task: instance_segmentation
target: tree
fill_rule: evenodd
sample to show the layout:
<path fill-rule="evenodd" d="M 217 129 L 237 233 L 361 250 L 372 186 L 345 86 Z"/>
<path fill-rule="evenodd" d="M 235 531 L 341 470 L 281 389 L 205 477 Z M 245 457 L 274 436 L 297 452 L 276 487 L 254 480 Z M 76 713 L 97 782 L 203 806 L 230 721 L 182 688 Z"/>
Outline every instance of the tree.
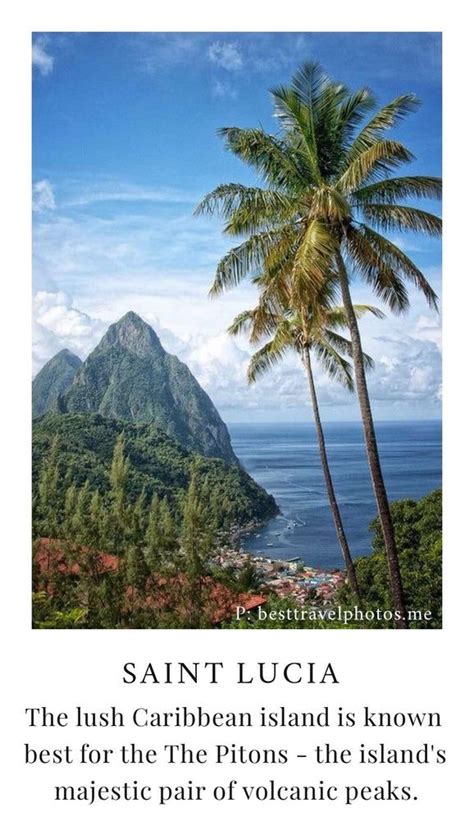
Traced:
<path fill-rule="evenodd" d="M 360 276 L 395 313 L 402 312 L 409 304 L 406 282 L 412 283 L 423 293 L 431 306 L 436 307 L 436 295 L 420 269 L 385 233 L 409 231 L 439 236 L 442 222 L 435 214 L 402 202 L 420 199 L 438 199 L 442 193 L 440 177 L 405 175 L 393 177 L 395 169 L 414 160 L 410 150 L 385 134 L 418 106 L 417 98 L 411 94 L 399 96 L 378 110 L 372 93 L 366 88 L 352 92 L 327 77 L 317 63 L 305 63 L 288 86 L 275 88 L 272 93 L 280 133 L 277 137 L 260 129 L 222 128 L 227 148 L 255 169 L 265 186 L 249 187 L 233 183 L 222 185 L 205 197 L 196 213 L 219 213 L 225 218 L 225 233 L 246 238 L 219 261 L 211 294 L 216 294 L 239 283 L 245 276 L 265 273 L 269 278 L 285 270 L 291 279 L 292 304 L 309 304 L 331 275 L 337 276 L 351 337 L 355 377 L 371 477 L 381 525 L 394 607 L 398 613 L 396 628 L 407 628 L 406 608 L 392 519 L 380 462 L 363 361 L 362 344 L 350 289 L 351 276 Z"/>
<path fill-rule="evenodd" d="M 170 505 L 167 499 L 163 498 L 160 504 L 161 540 L 161 545 L 162 555 L 165 566 L 176 566 L 176 557 L 178 549 L 178 541 L 176 525 L 172 513 Z"/>
<path fill-rule="evenodd" d="M 329 283 L 321 289 L 315 302 L 296 311 L 292 310 L 290 288 L 283 277 L 279 285 L 268 283 L 273 292 L 264 291 L 257 306 L 237 316 L 229 330 L 233 336 L 245 331 L 249 334 L 251 343 L 258 343 L 265 336 L 271 338 L 252 356 L 248 370 L 248 382 L 253 382 L 274 365 L 290 350 L 298 354 L 306 371 L 321 463 L 329 502 L 336 532 L 351 588 L 358 600 L 360 595 L 357 579 L 334 487 L 327 454 L 324 431 L 322 425 L 311 359 L 312 352 L 323 369 L 330 377 L 339 381 L 349 390 L 353 390 L 351 366 L 344 356 L 353 354 L 351 343 L 336 330 L 347 325 L 347 317 L 343 308 L 332 306 L 333 286 Z M 383 313 L 374 307 L 359 305 L 354 308 L 358 317 L 369 312 L 381 318 Z M 373 362 L 365 354 L 363 363 L 369 367 Z M 259 278 L 259 285 L 268 286 L 264 278 Z"/>
<path fill-rule="evenodd" d="M 127 527 L 127 505 L 126 500 L 127 488 L 127 484 L 129 473 L 129 465 L 124 453 L 125 445 L 125 436 L 122 432 L 117 438 L 114 448 L 109 477 L 110 483 L 110 510 L 111 542 L 113 550 L 120 550 L 123 544 L 124 537 Z"/>
<path fill-rule="evenodd" d="M 67 538 L 73 538 L 73 519 L 77 504 L 78 488 L 72 483 L 67 486 L 65 495 L 63 527 L 63 535 Z"/>
<path fill-rule="evenodd" d="M 147 515 L 147 499 L 144 486 L 141 492 L 131 509 L 129 518 L 130 518 L 132 534 L 132 539 L 137 542 L 141 541 L 146 527 Z"/>
<path fill-rule="evenodd" d="M 442 495 L 439 489 L 418 500 L 404 499 L 391 503 L 391 509 L 400 559 L 401 571 L 408 609 L 417 614 L 416 628 L 439 629 L 442 625 Z M 355 563 L 359 583 L 362 592 L 365 610 L 390 610 L 390 592 L 387 565 L 384 559 L 384 543 L 379 518 L 370 523 L 373 536 L 373 550 L 371 556 L 359 557 Z M 344 608 L 353 608 L 353 595 L 344 587 L 338 591 L 337 602 Z M 373 628 L 386 628 L 387 622 L 374 621 Z"/>
<path fill-rule="evenodd" d="M 89 542 L 90 532 L 91 493 L 90 490 L 89 481 L 87 481 L 79 490 L 76 497 L 76 504 L 71 523 L 72 537 L 77 544 L 86 546 Z"/>
<path fill-rule="evenodd" d="M 125 574 L 126 580 L 136 591 L 139 596 L 143 596 L 146 591 L 146 585 L 149 574 L 149 569 L 140 546 L 136 544 L 132 544 L 126 549 L 125 560 Z"/>
<path fill-rule="evenodd" d="M 148 520 L 148 524 L 145 535 L 145 559 L 151 571 L 158 571 L 162 563 L 162 528 L 160 504 L 158 496 L 154 492 L 149 511 Z"/>
<path fill-rule="evenodd" d="M 96 489 L 92 494 L 90 501 L 89 514 L 89 531 L 87 535 L 87 543 L 94 548 L 105 548 L 107 535 L 106 532 L 106 523 L 103 502 L 98 489 Z"/>
<path fill-rule="evenodd" d="M 57 536 L 59 527 L 60 515 L 59 517 L 60 496 L 59 485 L 60 481 L 59 468 L 59 437 L 55 434 L 45 460 L 38 484 L 38 490 L 36 502 L 36 509 L 35 520 L 39 519 L 39 535 Z"/>
<path fill-rule="evenodd" d="M 262 583 L 259 573 L 254 562 L 247 560 L 242 567 L 236 578 L 235 582 L 237 590 L 240 592 L 258 591 L 261 587 Z"/>
<path fill-rule="evenodd" d="M 184 559 L 184 570 L 187 583 L 187 596 L 188 626 L 198 628 L 207 624 L 205 609 L 204 578 L 208 570 L 208 562 L 213 547 L 214 535 L 210 530 L 206 512 L 200 500 L 197 485 L 196 473 L 193 471 L 183 507 L 183 513 L 181 533 L 181 548 Z"/>

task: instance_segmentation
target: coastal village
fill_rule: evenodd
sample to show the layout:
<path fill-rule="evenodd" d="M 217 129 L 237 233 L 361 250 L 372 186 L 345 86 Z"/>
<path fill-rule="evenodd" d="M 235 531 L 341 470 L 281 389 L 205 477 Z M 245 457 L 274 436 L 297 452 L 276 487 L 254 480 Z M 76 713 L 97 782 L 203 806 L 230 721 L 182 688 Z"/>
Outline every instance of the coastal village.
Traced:
<path fill-rule="evenodd" d="M 218 554 L 213 558 L 213 563 L 223 568 L 241 571 L 250 563 L 254 568 L 260 581 L 260 589 L 262 593 L 272 593 L 280 597 L 290 597 L 299 605 L 317 604 L 326 605 L 331 603 L 337 590 L 345 581 L 345 575 L 343 571 L 337 569 L 331 570 L 314 568 L 306 565 L 298 558 L 286 560 L 277 560 L 262 556 L 256 556 L 247 552 L 241 548 L 235 546 L 222 548 Z"/>

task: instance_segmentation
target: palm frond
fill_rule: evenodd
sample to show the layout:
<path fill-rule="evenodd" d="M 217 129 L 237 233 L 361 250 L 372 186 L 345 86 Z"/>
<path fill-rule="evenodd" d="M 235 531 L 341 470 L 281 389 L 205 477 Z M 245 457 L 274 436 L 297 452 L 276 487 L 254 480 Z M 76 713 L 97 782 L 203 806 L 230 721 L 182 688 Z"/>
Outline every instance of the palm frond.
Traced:
<path fill-rule="evenodd" d="M 398 272 L 401 276 L 414 283 L 419 290 L 424 294 L 430 306 L 437 309 L 437 296 L 433 289 L 426 279 L 423 273 L 409 257 L 398 247 L 392 242 L 371 228 L 366 225 L 362 225 L 361 229 L 361 233 L 381 259 L 394 270 Z"/>
<path fill-rule="evenodd" d="M 315 130 L 315 115 L 317 104 L 323 85 L 330 82 L 317 64 L 308 62 L 302 66 L 293 79 L 290 86 L 281 86 L 273 88 L 271 92 L 274 103 L 274 115 L 286 131 L 295 132 L 302 138 L 305 153 L 316 182 L 320 179 L 320 172 L 318 162 L 318 149 Z"/>
<path fill-rule="evenodd" d="M 372 246 L 365 235 L 353 226 L 349 226 L 346 232 L 345 247 L 347 254 L 355 269 L 372 287 L 377 295 L 387 304 L 392 311 L 399 313 L 407 309 L 409 305 L 408 295 L 402 278 L 379 254 Z"/>
<path fill-rule="evenodd" d="M 343 223 L 351 217 L 351 209 L 347 200 L 342 192 L 333 188 L 329 185 L 325 184 L 313 191 L 309 214 L 311 218 L 327 219 L 329 223 L 338 222 Z"/>
<path fill-rule="evenodd" d="M 327 313 L 325 318 L 327 325 L 334 327 L 348 327 L 347 312 L 343 306 L 331 308 Z M 376 307 L 368 304 L 353 304 L 353 308 L 357 319 L 359 319 L 367 314 L 371 314 L 380 319 L 385 318 L 385 313 Z"/>
<path fill-rule="evenodd" d="M 413 94 L 406 94 L 400 96 L 383 106 L 378 111 L 363 128 L 357 136 L 346 154 L 344 164 L 348 166 L 375 144 L 382 137 L 385 132 L 393 127 L 406 116 L 417 108 L 419 104 L 418 98 Z"/>
<path fill-rule="evenodd" d="M 353 353 L 351 341 L 330 329 L 326 329 L 324 333 L 326 341 L 340 353 L 352 357 Z M 367 353 L 362 353 L 364 366 L 368 370 L 373 369 L 375 365 L 374 361 Z"/>
<path fill-rule="evenodd" d="M 313 345 L 313 349 L 318 361 L 330 378 L 339 382 L 345 386 L 351 393 L 354 389 L 354 384 L 352 376 L 352 365 L 326 340 L 322 337 L 319 342 Z"/>
<path fill-rule="evenodd" d="M 282 190 L 301 191 L 307 189 L 308 179 L 310 175 L 294 148 L 290 147 L 284 140 L 280 140 L 260 129 L 243 129 L 235 127 L 221 128 L 218 133 L 225 138 L 227 148 L 243 161 L 254 167 L 256 171 L 268 184 L 277 189 Z"/>
<path fill-rule="evenodd" d="M 381 139 L 376 141 L 352 160 L 337 182 L 336 188 L 347 195 L 375 178 L 388 175 L 393 169 L 402 164 L 412 162 L 413 154 L 399 142 L 392 140 Z"/>
<path fill-rule="evenodd" d="M 375 98 L 369 88 L 362 88 L 346 96 L 339 108 L 339 130 L 343 147 L 346 147 L 352 137 L 354 131 L 366 114 L 375 108 Z"/>
<path fill-rule="evenodd" d="M 230 335 L 235 336 L 241 335 L 243 333 L 247 333 L 251 325 L 252 320 L 253 312 L 252 310 L 247 310 L 238 314 L 234 319 L 232 323 L 228 328 L 227 331 Z"/>
<path fill-rule="evenodd" d="M 360 205 L 373 202 L 391 204 L 395 203 L 401 199 L 409 198 L 430 199 L 440 199 L 442 195 L 442 179 L 438 177 L 424 176 L 406 176 L 374 182 L 352 193 L 352 199 L 356 208 Z"/>
<path fill-rule="evenodd" d="M 216 296 L 225 290 L 235 287 L 253 271 L 257 272 L 261 271 L 267 258 L 271 255 L 272 251 L 284 250 L 294 242 L 294 230 L 290 227 L 272 231 L 265 231 L 255 234 L 228 252 L 218 264 L 214 281 L 209 293 L 211 297 Z"/>
<path fill-rule="evenodd" d="M 335 240 L 329 228 L 324 223 L 317 219 L 311 219 L 308 224 L 302 237 L 297 251 L 294 258 L 292 274 L 292 301 L 297 309 L 297 304 L 317 296 L 319 291 L 325 286 L 332 271 L 332 262 L 335 245 Z"/>
<path fill-rule="evenodd" d="M 251 235 L 270 223 L 274 226 L 278 222 L 287 221 L 295 212 L 297 203 L 282 192 L 230 183 L 218 187 L 206 196 L 195 209 L 194 215 L 209 215 L 218 214 L 228 221 L 223 232 L 235 235 Z"/>
<path fill-rule="evenodd" d="M 388 204 L 365 204 L 360 208 L 365 219 L 384 231 L 407 231 L 426 234 L 432 236 L 440 236 L 442 231 L 442 221 L 438 216 L 413 207 Z"/>
<path fill-rule="evenodd" d="M 247 373 L 248 380 L 251 384 L 260 376 L 267 372 L 281 360 L 292 346 L 291 338 L 286 329 L 286 325 L 282 325 L 279 329 L 272 340 L 268 342 L 255 353 L 251 357 Z"/>

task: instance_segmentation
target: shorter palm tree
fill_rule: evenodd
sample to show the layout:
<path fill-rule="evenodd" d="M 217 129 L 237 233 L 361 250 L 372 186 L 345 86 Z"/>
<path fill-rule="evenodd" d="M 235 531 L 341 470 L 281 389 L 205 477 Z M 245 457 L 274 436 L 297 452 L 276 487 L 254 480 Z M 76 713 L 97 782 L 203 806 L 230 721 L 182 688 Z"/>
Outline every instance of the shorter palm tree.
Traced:
<path fill-rule="evenodd" d="M 252 383 L 282 359 L 289 350 L 296 351 L 303 363 L 307 376 L 320 456 L 327 493 L 342 556 L 346 567 L 348 581 L 358 601 L 360 597 L 358 582 L 338 504 L 328 460 L 324 432 L 321 420 L 311 357 L 312 352 L 324 370 L 331 378 L 340 382 L 350 391 L 354 390 L 351 363 L 343 356 L 352 356 L 352 343 L 336 330 L 347 326 L 347 317 L 344 307 L 332 306 L 332 291 L 329 284 L 320 292 L 317 305 L 296 310 L 290 308 L 290 296 L 288 290 L 279 286 L 277 294 L 267 288 L 261 296 L 258 305 L 252 310 L 245 311 L 237 316 L 228 331 L 232 336 L 245 332 L 253 345 L 259 343 L 265 337 L 270 339 L 255 352 L 250 361 L 247 380 Z M 375 307 L 357 304 L 354 308 L 358 318 L 369 312 L 378 317 L 383 317 L 383 313 Z M 372 359 L 364 353 L 364 362 L 367 368 L 373 366 Z M 262 280 L 256 279 L 256 284 L 262 284 Z"/>

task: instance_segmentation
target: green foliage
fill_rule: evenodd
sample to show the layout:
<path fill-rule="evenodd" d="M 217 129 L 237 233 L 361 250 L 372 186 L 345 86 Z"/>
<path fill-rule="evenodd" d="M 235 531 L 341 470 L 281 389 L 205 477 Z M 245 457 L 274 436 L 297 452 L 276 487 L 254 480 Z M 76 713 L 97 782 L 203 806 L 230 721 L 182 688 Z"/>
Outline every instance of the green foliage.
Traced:
<path fill-rule="evenodd" d="M 251 561 L 247 561 L 238 574 L 235 581 L 236 590 L 240 592 L 257 592 L 261 587 L 261 580 L 255 566 Z"/>
<path fill-rule="evenodd" d="M 178 544 L 176 523 L 173 518 L 168 502 L 165 498 L 161 502 L 155 493 L 151 503 L 148 516 L 144 542 L 145 546 L 144 554 L 150 570 L 165 572 L 176 557 Z"/>
<path fill-rule="evenodd" d="M 59 438 L 56 434 L 52 440 L 46 461 L 38 483 L 37 493 L 34 505 L 34 514 L 38 517 L 42 527 L 53 535 L 57 535 L 58 524 L 57 517 L 57 510 L 59 503 L 59 465 L 58 461 L 59 453 Z"/>
<path fill-rule="evenodd" d="M 413 613 L 431 611 L 431 619 L 417 619 L 413 624 L 418 628 L 441 628 L 442 624 L 442 497 L 441 490 L 437 490 L 417 501 L 407 499 L 394 502 L 391 507 L 403 583 L 408 611 Z M 382 533 L 379 520 L 375 519 L 371 525 L 373 536 L 373 554 L 369 557 L 362 557 L 354 561 L 361 594 L 362 608 L 388 610 L 392 608 Z M 353 601 L 350 590 L 345 586 L 339 594 L 338 602 L 346 607 L 352 607 Z M 376 622 L 375 627 L 391 626 L 391 622 Z"/>
<path fill-rule="evenodd" d="M 58 468 L 58 500 L 47 504 L 48 515 L 59 525 L 65 504 L 71 512 L 78 507 L 78 492 L 87 480 L 91 493 L 98 491 L 111 516 L 111 541 L 119 542 L 121 528 L 129 526 L 130 506 L 136 504 L 142 494 L 143 515 L 149 507 L 154 493 L 166 505 L 163 510 L 168 509 L 168 529 L 170 529 L 169 510 L 175 518 L 180 518 L 183 498 L 188 488 L 192 471 L 207 508 L 209 519 L 214 519 L 216 528 L 227 529 L 234 525 L 243 525 L 254 519 L 266 519 L 278 511 L 275 502 L 238 464 L 228 464 L 217 458 L 205 458 L 188 451 L 153 425 L 137 425 L 103 417 L 99 415 L 50 414 L 33 422 L 33 479 L 35 503 L 35 535 L 54 535 L 53 524 L 44 525 L 45 511 L 40 505 L 39 488 L 43 481 L 51 482 L 51 474 Z M 42 496 L 54 497 L 47 490 Z M 56 449 L 53 453 L 53 441 L 56 437 Z M 127 489 L 125 497 L 123 489 L 125 482 Z"/>
<path fill-rule="evenodd" d="M 33 592 L 32 605 L 32 626 L 36 629 L 69 629 L 80 628 L 84 625 L 87 613 L 87 610 L 76 606 L 68 611 L 60 611 L 54 608 L 54 599 L 48 596 L 45 591 Z"/>
<path fill-rule="evenodd" d="M 133 587 L 138 594 L 144 596 L 146 589 L 146 583 L 150 573 L 150 570 L 145 559 L 141 546 L 137 544 L 132 544 L 128 546 L 125 555 L 125 576 L 127 583 Z"/>

